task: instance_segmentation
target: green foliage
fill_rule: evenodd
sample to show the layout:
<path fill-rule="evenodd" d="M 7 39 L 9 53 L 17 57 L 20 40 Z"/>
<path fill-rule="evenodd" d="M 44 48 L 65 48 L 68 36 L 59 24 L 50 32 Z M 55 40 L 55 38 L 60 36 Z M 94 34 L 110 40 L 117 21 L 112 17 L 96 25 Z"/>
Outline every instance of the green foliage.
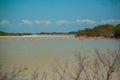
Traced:
<path fill-rule="evenodd" d="M 77 33 L 78 36 L 82 36 L 86 35 L 87 36 L 91 36 L 91 34 L 92 30 L 90 28 L 86 28 L 83 30 L 79 30 Z"/>
<path fill-rule="evenodd" d="M 116 38 L 120 38 L 120 24 L 118 24 L 114 26 L 114 37 Z"/>
<path fill-rule="evenodd" d="M 71 31 L 73 32 L 46 32 L 36 33 L 37 35 L 44 34 L 48 34 L 46 35 L 53 34 L 76 34 L 76 31 Z"/>
<path fill-rule="evenodd" d="M 11 33 L 0 31 L 0 36 L 16 36 L 29 35 L 33 35 L 30 33 Z"/>
<path fill-rule="evenodd" d="M 113 25 L 107 24 L 103 24 L 105 25 L 101 25 L 94 27 L 92 31 L 93 35 L 100 37 L 113 37 Z"/>
<path fill-rule="evenodd" d="M 83 30 L 81 30 L 77 31 L 76 36 L 85 36 L 83 35 L 90 37 L 88 36 L 95 37 L 111 37 L 120 38 L 120 24 L 115 25 L 115 26 L 108 24 L 103 24 L 105 25 L 100 25 L 96 26 L 92 29 L 88 28 L 86 28 Z"/>

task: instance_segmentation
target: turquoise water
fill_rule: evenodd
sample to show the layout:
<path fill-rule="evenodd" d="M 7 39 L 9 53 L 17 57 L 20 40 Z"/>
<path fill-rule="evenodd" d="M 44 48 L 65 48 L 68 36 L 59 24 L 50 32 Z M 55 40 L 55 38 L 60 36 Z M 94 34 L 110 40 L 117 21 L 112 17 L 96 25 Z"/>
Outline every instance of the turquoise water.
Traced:
<path fill-rule="evenodd" d="M 17 65 L 24 65 L 24 64 L 32 66 L 37 65 L 48 65 L 53 63 L 55 59 L 57 59 L 61 61 L 65 61 L 67 57 L 68 58 L 72 59 L 73 55 L 77 53 L 82 52 L 85 54 L 90 55 L 88 56 L 93 56 L 94 50 L 97 49 L 104 51 L 108 48 L 111 50 L 117 49 L 120 45 L 120 40 L 113 40 L 103 39 L 97 40 L 91 39 L 87 39 L 83 41 L 81 41 L 77 39 L 74 38 L 74 36 L 38 36 L 35 37 L 1 37 L 0 40 L 0 65 L 10 66 Z"/>

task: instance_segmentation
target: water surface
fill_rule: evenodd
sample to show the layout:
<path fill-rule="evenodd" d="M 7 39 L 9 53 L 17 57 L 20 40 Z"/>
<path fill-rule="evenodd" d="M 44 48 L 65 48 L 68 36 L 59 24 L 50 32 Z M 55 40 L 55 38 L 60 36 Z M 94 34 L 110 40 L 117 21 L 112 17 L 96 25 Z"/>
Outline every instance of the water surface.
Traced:
<path fill-rule="evenodd" d="M 97 40 L 91 39 L 87 39 L 83 41 L 81 41 L 77 39 L 74 38 L 74 36 L 32 36 L 34 37 L 31 36 L 27 37 L 0 37 L 0 63 L 1 65 L 10 66 L 17 65 L 21 65 L 25 64 L 30 66 L 39 65 L 47 65 L 47 66 L 55 62 L 53 61 L 56 59 L 57 59 L 61 61 L 61 62 L 66 60 L 66 58 L 68 58 L 73 59 L 73 55 L 80 52 L 83 52 L 83 54 L 87 54 L 89 56 L 93 56 L 94 50 L 97 49 L 104 51 L 108 48 L 111 50 L 117 49 L 120 45 L 120 40 L 113 40 L 103 39 Z"/>

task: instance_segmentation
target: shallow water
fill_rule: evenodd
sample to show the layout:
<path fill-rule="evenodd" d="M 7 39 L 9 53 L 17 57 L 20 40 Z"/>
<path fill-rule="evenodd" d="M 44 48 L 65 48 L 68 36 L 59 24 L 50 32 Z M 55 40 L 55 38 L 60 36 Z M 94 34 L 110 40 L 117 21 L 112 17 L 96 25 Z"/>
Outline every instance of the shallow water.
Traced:
<path fill-rule="evenodd" d="M 74 36 L 36 36 L 32 37 L 0 37 L 0 65 L 10 66 L 17 65 L 23 65 L 25 64 L 31 66 L 39 65 L 43 65 L 47 66 L 53 63 L 54 63 L 55 59 L 60 60 L 61 62 L 66 60 L 66 58 L 68 58 L 73 59 L 73 55 L 80 52 L 84 52 L 83 53 L 88 55 L 89 56 L 94 56 L 94 50 L 97 49 L 104 51 L 108 48 L 111 50 L 113 50 L 119 48 L 120 44 L 120 40 L 111 40 L 103 39 L 97 40 L 91 39 L 87 39 L 83 41 L 81 41 L 77 39 L 74 38 Z"/>

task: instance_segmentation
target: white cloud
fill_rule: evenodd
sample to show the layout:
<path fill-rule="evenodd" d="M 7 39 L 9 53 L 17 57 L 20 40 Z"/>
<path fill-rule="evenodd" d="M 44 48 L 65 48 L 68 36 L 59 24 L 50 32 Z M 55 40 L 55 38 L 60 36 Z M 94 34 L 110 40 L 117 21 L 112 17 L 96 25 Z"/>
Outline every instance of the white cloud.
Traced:
<path fill-rule="evenodd" d="M 33 21 L 37 24 L 38 24 L 42 23 L 38 20 Z"/>
<path fill-rule="evenodd" d="M 51 21 L 47 20 L 35 20 L 34 22 L 37 24 L 43 24 L 47 25 L 51 24 Z"/>
<path fill-rule="evenodd" d="M 103 20 L 100 22 L 104 23 L 108 23 L 115 22 L 120 23 L 120 19 L 112 19 L 108 20 Z"/>
<path fill-rule="evenodd" d="M 57 20 L 56 23 L 60 25 L 65 24 L 70 22 L 66 20 L 65 20 Z"/>
<path fill-rule="evenodd" d="M 77 23 L 82 23 L 81 20 L 77 19 L 79 20 L 76 20 Z"/>
<path fill-rule="evenodd" d="M 31 25 L 32 23 L 32 22 L 26 19 L 25 19 L 21 21 L 23 22 L 23 24 Z"/>
<path fill-rule="evenodd" d="M 9 21 L 7 20 L 2 20 L 0 23 L 0 25 L 5 26 L 9 24 Z"/>
<path fill-rule="evenodd" d="M 75 21 L 78 23 L 84 23 L 91 24 L 95 24 L 96 22 L 97 21 L 89 20 L 90 19 L 80 20 L 79 19 Z"/>

